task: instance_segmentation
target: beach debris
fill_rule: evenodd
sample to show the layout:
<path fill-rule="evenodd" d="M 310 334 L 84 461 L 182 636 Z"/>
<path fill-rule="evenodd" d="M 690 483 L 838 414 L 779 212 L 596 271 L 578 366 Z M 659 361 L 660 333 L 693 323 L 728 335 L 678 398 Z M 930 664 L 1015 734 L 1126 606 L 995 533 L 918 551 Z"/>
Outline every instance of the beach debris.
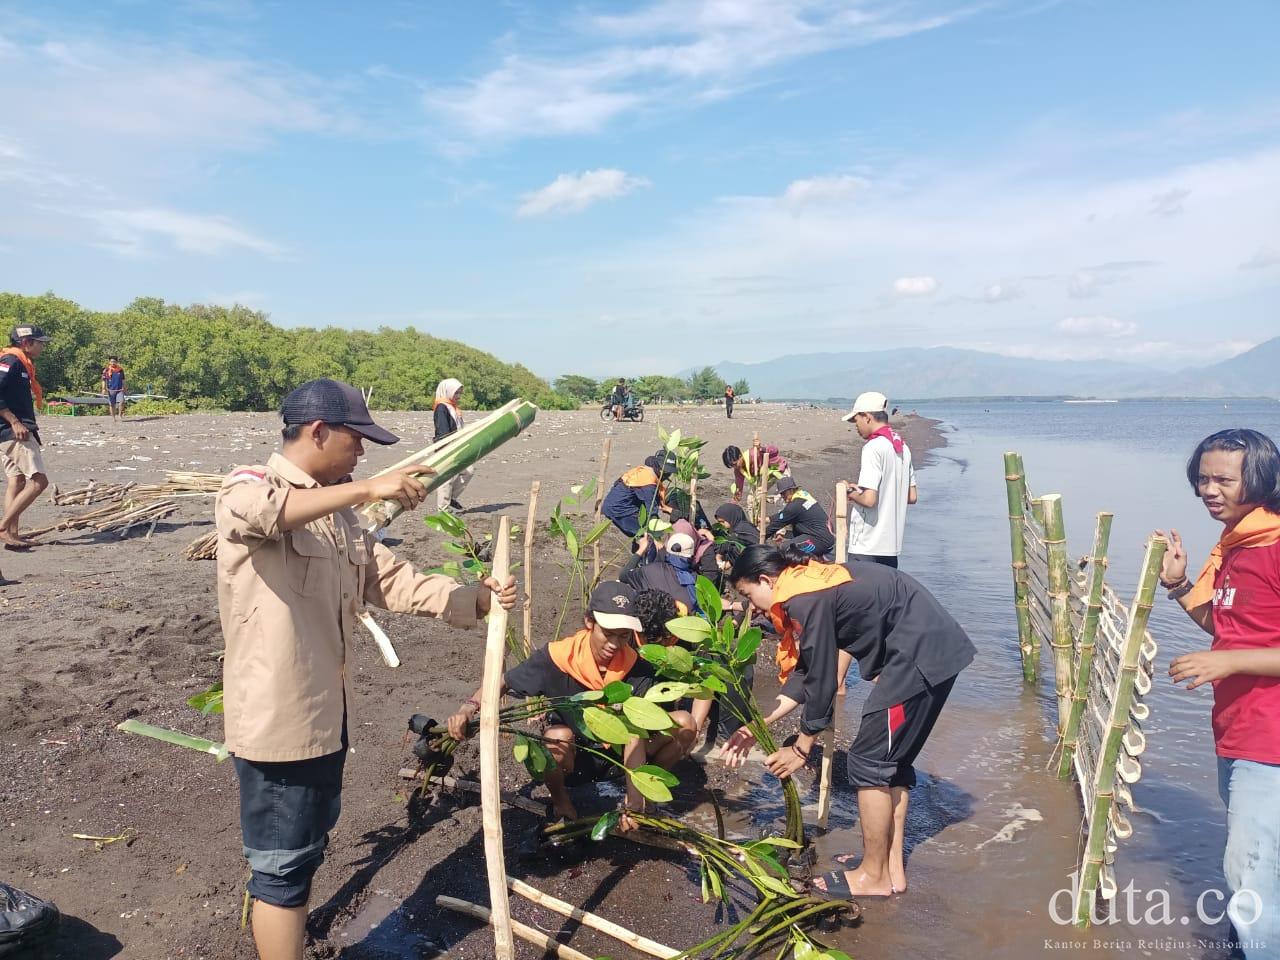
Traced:
<path fill-rule="evenodd" d="M 72 834 L 73 839 L 93 841 L 96 850 L 100 851 L 106 847 L 119 842 L 125 842 L 126 847 L 130 845 L 137 836 L 136 830 L 127 829 L 117 836 L 101 836 L 78 833 Z"/>

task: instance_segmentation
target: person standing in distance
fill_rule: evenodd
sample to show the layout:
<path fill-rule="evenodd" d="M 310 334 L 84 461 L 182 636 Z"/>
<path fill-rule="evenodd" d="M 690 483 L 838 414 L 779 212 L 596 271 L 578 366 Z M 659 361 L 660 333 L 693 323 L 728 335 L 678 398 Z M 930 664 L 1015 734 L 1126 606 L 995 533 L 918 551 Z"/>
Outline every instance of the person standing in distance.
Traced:
<path fill-rule="evenodd" d="M 101 377 L 103 394 L 107 397 L 113 422 L 123 419 L 126 387 L 124 370 L 120 365 L 116 356 L 110 356 L 106 367 L 103 369 Z"/>
<path fill-rule="evenodd" d="M 728 419 L 732 419 L 735 396 L 735 392 L 732 385 L 726 384 L 725 391 L 725 406 Z"/>
<path fill-rule="evenodd" d="M 218 602 L 224 639 L 224 737 L 238 776 L 243 850 L 252 871 L 247 891 L 255 898 L 252 926 L 260 960 L 302 960 L 310 886 L 340 812 L 343 769 L 348 746 L 349 712 L 359 701 L 348 681 L 352 672 L 355 620 L 363 603 L 470 627 L 488 612 L 493 594 L 508 610 L 516 600 L 514 577 L 500 585 L 493 577 L 468 588 L 445 576 L 418 574 L 408 560 L 398 560 L 359 525 L 353 506 L 392 499 L 408 510 L 423 502 L 428 491 L 418 477 L 430 469 L 415 465 L 363 480 L 350 480 L 367 441 L 394 444 L 398 438 L 374 423 L 358 390 L 347 384 L 323 378 L 303 384 L 283 399 L 283 446 L 263 465 L 237 467 L 226 477 L 216 499 Z"/>
<path fill-rule="evenodd" d="M 450 378 L 440 381 L 437 387 L 433 407 L 434 442 L 438 443 L 446 437 L 456 432 L 462 427 L 463 421 L 460 400 L 464 385 L 457 379 Z M 469 467 L 437 489 L 437 510 L 459 513 L 464 509 L 459 499 L 474 475 L 474 467 Z"/>
<path fill-rule="evenodd" d="M 43 391 L 36 374 L 35 363 L 50 339 L 39 326 L 22 324 L 12 328 L 9 346 L 0 352 L 0 462 L 7 480 L 3 519 L 0 523 L 0 541 L 7 550 L 29 550 L 33 543 L 18 532 L 21 516 L 48 486 L 48 478 L 41 454 L 41 446 L 35 410 L 44 406 Z"/>
<path fill-rule="evenodd" d="M 889 426 L 888 401 L 883 393 L 863 392 L 855 401 L 852 411 L 841 419 L 853 423 L 859 435 L 866 441 L 861 453 L 861 463 L 857 484 L 851 484 L 848 496 L 855 509 L 851 522 L 849 559 L 873 561 L 896 568 L 903 543 L 908 505 L 915 504 L 918 496 L 911 452 L 901 436 Z"/>

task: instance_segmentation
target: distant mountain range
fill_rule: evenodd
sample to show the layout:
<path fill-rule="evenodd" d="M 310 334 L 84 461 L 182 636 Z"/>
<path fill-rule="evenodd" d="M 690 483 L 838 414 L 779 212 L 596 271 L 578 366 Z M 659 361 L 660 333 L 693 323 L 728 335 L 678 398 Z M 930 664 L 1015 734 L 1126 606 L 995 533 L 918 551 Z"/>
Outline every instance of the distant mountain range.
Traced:
<path fill-rule="evenodd" d="M 714 366 L 719 375 L 730 382 L 746 378 L 753 396 L 768 399 L 822 400 L 851 397 L 864 390 L 881 390 L 894 398 L 927 399 L 984 396 L 1056 396 L 1114 398 L 1164 396 L 1209 397 L 1280 397 L 1280 340 L 1279 336 L 1227 360 L 1207 366 L 1170 372 L 1135 364 L 1110 361 L 1056 361 L 1015 358 L 985 352 L 947 347 L 907 348 L 865 352 L 792 355 L 753 364 L 723 362 Z"/>

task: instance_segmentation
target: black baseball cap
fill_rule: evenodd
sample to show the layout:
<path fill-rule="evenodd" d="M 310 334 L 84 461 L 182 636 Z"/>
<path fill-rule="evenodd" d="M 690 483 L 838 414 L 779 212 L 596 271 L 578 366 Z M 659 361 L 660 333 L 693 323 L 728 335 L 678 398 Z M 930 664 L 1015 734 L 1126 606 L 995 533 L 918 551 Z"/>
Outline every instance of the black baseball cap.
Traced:
<path fill-rule="evenodd" d="M 775 485 L 776 491 L 780 494 L 792 490 L 798 489 L 798 485 L 792 477 L 783 476 L 777 480 Z"/>
<path fill-rule="evenodd" d="M 283 400 L 281 414 L 285 425 L 311 423 L 318 420 L 327 424 L 346 426 L 374 443 L 388 445 L 397 443 L 400 438 L 374 423 L 361 393 L 349 384 L 325 378 L 307 382 L 290 392 Z"/>
<path fill-rule="evenodd" d="M 51 339 L 42 328 L 36 325 L 21 324 L 14 327 L 10 333 L 10 338 L 11 344 L 16 345 L 25 339 L 31 339 L 43 342 L 47 342 Z"/>
<path fill-rule="evenodd" d="M 643 625 L 636 614 L 637 604 L 637 594 L 632 588 L 618 581 L 610 580 L 601 582 L 591 593 L 588 604 L 588 610 L 595 622 L 606 629 L 619 629 L 628 628 L 638 632 L 643 630 Z"/>

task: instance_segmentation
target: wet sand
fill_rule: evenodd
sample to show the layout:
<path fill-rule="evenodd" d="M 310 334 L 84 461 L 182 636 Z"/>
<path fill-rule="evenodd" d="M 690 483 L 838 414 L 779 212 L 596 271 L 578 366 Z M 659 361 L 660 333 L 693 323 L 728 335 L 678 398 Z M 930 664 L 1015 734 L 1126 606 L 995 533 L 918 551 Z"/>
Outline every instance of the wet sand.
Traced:
<path fill-rule="evenodd" d="M 182 560 L 185 544 L 209 529 L 209 502 L 190 499 L 153 537 L 63 534 L 28 554 L 3 553 L 0 568 L 12 582 L 0 588 L 0 656 L 6 666 L 0 676 L 0 877 L 56 902 L 65 914 L 63 956 L 81 958 L 253 957 L 251 939 L 238 926 L 245 863 L 241 859 L 233 769 L 191 752 L 114 732 L 127 716 L 220 740 L 221 719 L 201 717 L 183 701 L 220 677 L 213 563 Z M 405 663 L 397 672 L 383 666 L 371 641 L 360 644 L 343 814 L 313 892 L 312 957 L 424 957 L 436 943 L 452 957 L 491 957 L 491 938 L 473 924 L 436 909 L 439 892 L 485 902 L 478 806 L 441 804 L 422 822 L 409 823 L 399 768 L 411 758 L 400 738 L 407 716 L 419 710 L 442 718 L 479 683 L 482 633 L 455 631 L 434 622 L 380 614 Z M 754 429 L 786 450 L 798 478 L 815 489 L 856 470 L 856 437 L 832 410 L 740 404 L 731 422 L 713 407 L 651 411 L 648 423 L 606 426 L 594 411 L 541 414 L 531 429 L 484 461 L 465 497 L 473 529 L 494 524 L 501 511 L 522 519 L 530 480 L 542 480 L 541 517 L 576 483 L 596 475 L 602 439 L 613 436 L 610 480 L 657 448 L 656 422 L 706 438 L 711 473 L 700 499 L 727 493 L 731 479 L 717 456 L 727 442 L 748 446 Z M 97 480 L 160 481 L 165 469 L 223 472 L 238 464 L 262 462 L 276 446 L 278 424 L 270 415 L 195 415 L 111 423 L 103 418 L 46 419 L 43 433 L 52 481 L 67 490 Z M 614 841 L 578 864 L 511 862 L 538 887 L 679 946 L 702 939 L 717 910 L 701 904 L 687 863 Z M 541 535 L 535 549 L 535 639 L 549 641 L 561 591 L 557 546 Z M 400 447 L 371 450 L 365 469 L 374 470 L 429 440 L 429 413 L 391 413 L 379 418 L 406 439 Z M 411 515 L 390 528 L 399 550 L 427 568 L 445 559 L 437 537 Z M 939 438 L 932 422 L 913 418 L 902 426 L 919 459 Z M 78 513 L 85 507 L 55 507 L 43 498 L 26 516 L 33 526 Z M 530 814 L 508 810 L 503 819 L 512 846 L 537 823 Z M 516 917 L 555 931 L 562 925 L 545 911 L 517 901 Z M 620 952 L 599 935 L 576 930 L 572 942 L 588 953 Z M 98 850 L 72 833 L 115 836 L 128 828 L 136 839 Z M 508 788 L 543 796 L 509 760 L 503 770 Z M 681 773 L 690 790 L 703 778 L 696 764 Z M 473 770 L 474 756 L 463 751 L 454 772 Z M 611 532 L 606 557 L 624 544 Z"/>

